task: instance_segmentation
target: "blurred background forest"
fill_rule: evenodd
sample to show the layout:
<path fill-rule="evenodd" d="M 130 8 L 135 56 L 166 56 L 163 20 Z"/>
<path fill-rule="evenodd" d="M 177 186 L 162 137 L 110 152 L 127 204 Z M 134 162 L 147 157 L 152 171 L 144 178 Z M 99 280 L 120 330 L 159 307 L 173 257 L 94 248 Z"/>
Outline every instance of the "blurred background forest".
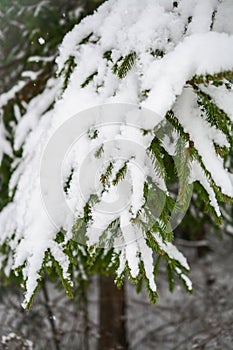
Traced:
<path fill-rule="evenodd" d="M 91 276 L 85 285 L 78 287 L 74 300 L 68 300 L 55 275 L 53 280 L 45 278 L 30 311 L 26 311 L 21 307 L 22 295 L 18 280 L 12 276 L 6 280 L 4 276 L 0 276 L 0 349 L 42 349 L 61 350 L 65 349 L 90 350 L 99 348 L 100 338 L 115 337 L 119 344 L 113 349 L 180 349 L 233 349 L 233 281 L 232 274 L 233 258 L 232 221 L 231 208 L 224 209 L 227 224 L 219 230 L 200 206 L 196 211 L 197 202 L 191 206 L 183 222 L 175 232 L 176 245 L 187 255 L 191 268 L 191 276 L 194 286 L 194 295 L 189 295 L 177 285 L 172 295 L 168 290 L 165 265 L 159 276 L 159 303 L 154 306 L 150 305 L 144 291 L 138 295 L 128 281 L 124 289 L 119 293 L 109 287 L 106 277 Z M 58 47 L 66 33 L 85 16 L 93 12 L 103 1 L 93 0 L 0 0 L 0 132 L 7 133 L 8 142 L 13 142 L 12 129 L 19 115 L 23 113 L 31 100 L 42 93 L 47 83 L 56 73 L 55 59 L 58 53 Z M 0 185 L 0 210 L 8 200 L 8 182 L 11 172 L 11 156 L 6 154 L 2 157 Z M 124 334 L 115 334 L 113 324 L 118 321 L 122 323 L 121 328 Z M 118 297 L 117 305 L 121 305 L 122 309 L 114 311 L 111 306 Z"/>

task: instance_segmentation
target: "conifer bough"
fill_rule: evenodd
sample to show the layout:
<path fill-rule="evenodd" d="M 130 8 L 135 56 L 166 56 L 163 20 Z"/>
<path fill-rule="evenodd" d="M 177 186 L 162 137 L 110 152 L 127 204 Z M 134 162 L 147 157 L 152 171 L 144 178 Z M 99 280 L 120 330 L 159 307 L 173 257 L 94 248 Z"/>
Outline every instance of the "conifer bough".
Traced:
<path fill-rule="evenodd" d="M 232 23 L 233 9 L 232 1 L 205 0 L 189 1 L 182 0 L 175 2 L 167 0 L 108 0 L 92 15 L 87 17 L 64 37 L 57 60 L 58 74 L 56 79 L 49 79 L 43 93 L 32 99 L 25 114 L 18 119 L 14 132 L 14 155 L 21 148 L 23 153 L 14 159 L 14 169 L 10 182 L 11 200 L 0 212 L 1 266 L 7 275 L 12 270 L 22 275 L 25 286 L 24 306 L 29 306 L 44 272 L 56 270 L 69 294 L 72 294 L 72 282 L 85 280 L 87 273 L 101 264 L 106 271 L 115 273 L 117 284 L 122 284 L 126 273 L 139 286 L 145 281 L 150 299 L 155 302 L 157 295 L 155 278 L 161 259 L 166 261 L 170 287 L 173 288 L 174 274 L 182 280 L 188 291 L 192 289 L 190 280 L 185 274 L 189 269 L 186 259 L 171 242 L 172 234 L 167 228 L 175 203 L 167 187 L 179 179 L 181 191 L 178 195 L 179 205 L 189 193 L 189 185 L 198 182 L 207 207 L 217 222 L 221 221 L 220 202 L 230 201 L 233 196 L 233 177 L 225 166 L 225 160 L 232 147 L 233 107 L 233 27 Z M 135 105 L 150 111 L 155 118 L 140 118 L 140 131 L 127 133 L 127 116 L 121 120 L 121 126 L 117 128 L 111 127 L 104 133 L 98 127 L 98 120 L 94 117 L 81 144 L 66 162 L 63 179 L 64 188 L 67 198 L 72 204 L 74 214 L 58 227 L 54 227 L 45 212 L 40 194 L 40 163 L 44 153 L 44 147 L 58 130 L 73 116 L 93 107 L 115 103 Z M 91 238 L 91 230 L 95 217 L 95 208 L 104 196 L 119 186 L 128 175 L 132 182 L 130 187 L 134 205 L 128 211 L 129 230 L 132 237 L 136 237 L 131 244 L 118 246 L 111 245 L 111 249 L 98 249 Z M 147 146 L 145 150 L 154 165 L 154 173 L 143 177 L 130 165 L 135 154 L 129 154 L 134 149 L 128 148 L 128 157 L 121 163 L 105 155 L 107 151 L 104 146 L 105 137 L 110 134 L 116 140 L 125 135 L 133 142 L 137 143 L 139 138 Z M 97 194 L 88 192 L 80 199 L 76 180 L 78 176 L 81 156 L 98 144 L 94 158 L 104 165 L 98 181 L 100 190 Z M 162 184 L 166 196 L 163 209 L 154 225 L 148 227 L 149 213 L 145 204 L 150 196 L 152 203 L 157 201 Z M 120 229 L 122 217 L 120 215 L 106 225 L 98 235 L 102 238 Z M 156 127 L 161 122 L 165 131 L 167 124 L 173 127 L 159 139 Z M 85 237 L 88 246 L 83 246 L 74 240 L 74 235 L 81 232 Z M 174 154 L 178 163 L 185 165 L 181 174 L 174 168 Z M 92 162 L 86 176 L 87 183 L 92 171 Z M 1 142 L 6 143 L 5 132 L 1 132 Z M 13 154 L 4 146 L 3 151 Z M 120 235 L 124 241 L 124 229 Z M 138 229 L 142 233 L 137 240 Z"/>

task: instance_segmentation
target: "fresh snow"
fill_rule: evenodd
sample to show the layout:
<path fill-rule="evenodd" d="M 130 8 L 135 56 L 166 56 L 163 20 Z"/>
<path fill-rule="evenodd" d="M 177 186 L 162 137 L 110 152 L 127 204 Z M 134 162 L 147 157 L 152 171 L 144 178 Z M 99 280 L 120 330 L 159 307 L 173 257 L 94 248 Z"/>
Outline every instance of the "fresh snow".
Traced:
<path fill-rule="evenodd" d="M 26 112 L 23 116 L 15 109 L 18 122 L 15 128 L 15 151 L 23 147 L 23 157 L 14 161 L 15 168 L 10 183 L 10 191 L 16 190 L 14 199 L 0 212 L 1 244 L 9 239 L 13 254 L 12 260 L 7 260 L 12 269 L 23 266 L 23 274 L 26 281 L 26 291 L 24 305 L 28 303 L 36 287 L 45 253 L 48 249 L 62 268 L 64 276 L 68 280 L 69 257 L 64 253 L 62 244 L 55 243 L 56 235 L 62 227 L 67 231 L 66 240 L 72 237 L 72 226 L 83 214 L 83 207 L 97 187 L 91 176 L 96 172 L 101 175 L 112 160 L 114 167 L 109 179 L 113 180 L 120 168 L 120 155 L 127 161 L 126 188 L 131 190 L 131 206 L 118 215 L 101 215 L 99 209 L 103 200 L 110 204 L 116 194 L 113 185 L 109 185 L 108 192 L 97 178 L 99 202 L 91 207 L 93 220 L 87 228 L 88 245 L 97 243 L 100 236 L 113 220 L 119 218 L 122 236 L 115 241 L 122 243 L 122 247 L 116 246 L 115 252 L 120 256 L 119 276 L 128 264 L 132 277 L 137 277 L 141 260 L 152 291 L 157 291 L 153 274 L 153 255 L 139 226 L 131 224 L 144 205 L 144 183 L 152 173 L 152 164 L 143 154 L 153 138 L 153 131 L 143 137 L 140 128 L 152 131 L 164 118 L 167 111 L 172 109 L 186 132 L 190 135 L 205 167 L 215 183 L 227 196 L 233 196 L 232 181 L 221 160 L 216 154 L 213 143 L 228 146 L 226 135 L 208 124 L 207 118 L 201 116 L 197 103 L 197 98 L 187 83 L 194 75 L 213 74 L 233 69 L 233 27 L 231 19 L 233 1 L 201 0 L 181 0 L 174 9 L 170 0 L 108 0 L 93 15 L 86 18 L 66 35 L 60 47 L 60 53 L 57 59 L 58 72 L 62 71 L 69 58 L 73 56 L 76 66 L 69 78 L 67 89 L 62 91 L 64 76 L 49 80 L 44 92 L 34 98 L 28 103 Z M 63 166 L 63 185 L 73 168 L 73 175 L 66 199 L 74 215 L 66 216 L 56 197 L 52 198 L 59 222 L 58 228 L 53 225 L 45 210 L 43 200 L 40 195 L 40 165 L 44 149 L 55 132 L 74 115 L 96 106 L 116 106 L 117 102 L 119 107 L 109 109 L 110 113 L 99 119 L 94 113 L 91 120 L 79 118 L 80 128 L 86 128 L 86 133 L 77 143 L 65 160 Z M 209 195 L 211 204 L 219 216 L 220 212 L 215 193 L 198 162 L 193 162 L 190 172 L 190 182 L 199 181 Z M 227 113 L 232 121 L 232 90 L 211 87 L 207 88 L 215 103 Z M 172 243 L 163 241 L 160 234 L 156 232 L 154 238 L 161 250 L 188 271 L 189 267 L 185 258 Z M 119 79 L 112 69 L 117 60 L 132 53 L 136 53 L 135 62 L 126 77 Z M 8 93 L 0 96 L 0 109 L 23 87 L 22 81 Z M 11 154 L 4 129 L 0 123 L 1 159 L 2 153 Z M 104 122 L 108 124 L 100 128 L 97 139 L 88 137 L 87 132 Z M 152 177 L 160 189 L 167 191 L 164 179 L 155 173 Z M 77 188 L 77 181 L 82 164 L 86 166 L 81 189 Z M 163 137 L 170 154 L 174 154 L 174 143 Z M 99 159 L 93 156 L 93 151 L 103 145 L 104 151 Z M 176 271 L 191 290 L 191 283 L 181 270 Z M 109 115 L 114 112 L 119 125 L 114 125 Z M 118 112 L 122 103 L 133 107 L 128 109 Z M 93 78 L 85 87 L 81 86 L 91 74 Z M 135 105 L 140 105 L 143 109 L 135 114 Z M 44 38 L 39 38 L 40 45 L 44 45 Z M 109 60 L 104 54 L 111 51 Z M 123 147 L 125 139 L 128 147 Z M 212 15 L 215 11 L 214 23 Z M 135 145 L 140 147 L 140 153 Z"/>

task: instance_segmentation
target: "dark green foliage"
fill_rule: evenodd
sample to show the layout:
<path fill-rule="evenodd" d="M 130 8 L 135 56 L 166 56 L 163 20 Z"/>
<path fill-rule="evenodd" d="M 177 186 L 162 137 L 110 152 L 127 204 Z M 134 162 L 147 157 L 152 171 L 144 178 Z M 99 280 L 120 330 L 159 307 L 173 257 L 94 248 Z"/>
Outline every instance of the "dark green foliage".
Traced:
<path fill-rule="evenodd" d="M 89 131 L 88 129 L 88 137 L 93 140 L 94 138 L 95 140 L 98 136 L 99 132 L 97 129 L 92 130 L 94 129 L 90 129 Z"/>
<path fill-rule="evenodd" d="M 74 170 L 72 169 L 69 176 L 66 180 L 66 181 L 64 185 L 64 192 L 67 194 L 70 187 L 70 184 L 72 180 L 73 172 Z"/>
<path fill-rule="evenodd" d="M 74 56 L 70 56 L 65 63 L 63 68 L 59 74 L 60 75 L 64 76 L 63 87 L 63 91 L 67 88 L 69 81 L 71 75 L 75 67 L 76 67 L 75 58 Z"/>
<path fill-rule="evenodd" d="M 9 192 L 9 187 L 8 189 L 9 183 L 9 179 L 11 175 L 11 160 L 9 156 L 5 155 L 4 154 L 0 168 L 0 210 L 10 201 Z"/>
<path fill-rule="evenodd" d="M 112 63 L 112 57 L 111 59 L 112 51 L 108 50 L 110 51 L 106 51 L 103 56 L 107 61 L 111 61 Z"/>
<path fill-rule="evenodd" d="M 102 145 L 96 150 L 95 155 L 96 158 L 100 158 L 102 154 L 104 151 L 104 146 Z"/>
<path fill-rule="evenodd" d="M 132 68 L 135 62 L 136 58 L 136 53 L 134 52 L 132 52 L 123 58 L 121 58 L 113 65 L 112 69 L 113 73 L 117 75 L 120 79 L 123 79 Z"/>
<path fill-rule="evenodd" d="M 231 82 L 232 84 L 233 76 L 233 72 L 231 71 L 222 71 L 224 72 L 220 72 L 213 75 L 207 74 L 208 75 L 194 76 L 193 79 L 187 82 L 195 87 L 195 85 L 204 84 L 206 85 L 213 84 L 213 85 L 218 84 L 215 86 L 219 86 L 225 83 L 225 81 Z"/>
<path fill-rule="evenodd" d="M 167 275 L 168 280 L 169 284 L 169 288 L 170 292 L 173 292 L 174 290 L 175 283 L 173 273 L 173 267 L 170 265 L 172 265 L 170 261 L 168 261 L 166 265 Z"/>
<path fill-rule="evenodd" d="M 117 217 L 117 219 L 111 222 L 108 226 L 103 232 L 100 237 L 99 242 L 100 247 L 105 247 L 105 249 L 110 249 L 113 247 L 114 243 L 114 239 L 121 237 L 122 237 L 122 232 L 121 232 L 119 219 Z"/>
<path fill-rule="evenodd" d="M 152 142 L 148 150 L 148 154 L 151 158 L 153 162 L 154 168 L 157 175 L 161 177 L 166 179 L 167 176 L 164 164 L 164 153 L 167 153 L 161 145 L 161 141 L 157 138 L 159 137 L 155 137 Z"/>
<path fill-rule="evenodd" d="M 179 181 L 179 189 L 177 198 L 175 206 L 175 211 L 183 211 L 185 212 L 188 208 L 192 192 L 193 186 L 189 184 L 190 167 L 192 159 L 190 155 L 190 149 L 189 147 L 185 147 L 185 141 L 181 138 L 180 138 L 177 143 L 176 148 L 175 159 L 176 171 L 178 175 Z"/>
<path fill-rule="evenodd" d="M 81 88 L 83 88 L 87 86 L 93 79 L 97 74 L 97 72 L 93 72 L 95 73 L 90 74 L 86 79 L 81 85 Z"/>
<path fill-rule="evenodd" d="M 222 131 L 227 137 L 229 143 L 233 145 L 232 133 L 233 135 L 233 126 L 231 121 L 227 114 L 216 105 L 208 94 L 200 90 L 197 90 L 197 94 L 199 98 L 199 104 L 201 108 L 205 113 L 207 117 L 208 122 L 213 126 L 216 126 L 216 128 Z"/>
<path fill-rule="evenodd" d="M 232 200 L 227 196 L 222 193 L 221 189 L 217 186 L 216 185 L 210 173 L 206 168 L 203 162 L 201 157 L 198 153 L 193 142 L 190 138 L 188 134 L 184 132 L 183 128 L 180 124 L 172 111 L 169 111 L 166 116 L 166 117 L 170 123 L 174 126 L 178 133 L 190 144 L 189 151 L 189 155 L 190 159 L 195 159 L 198 161 L 202 168 L 209 182 L 215 193 L 217 200 L 221 202 L 228 202 Z M 217 107 L 212 109 L 212 113 L 211 116 L 212 120 L 220 117 L 219 113 L 221 113 L 221 109 L 220 111 Z M 212 213 L 214 211 L 210 204 L 208 195 L 202 197 L 205 198 L 206 205 L 209 207 L 208 211 Z M 221 218 L 218 217 L 215 212 L 214 218 L 215 218 L 217 223 L 221 224 L 222 222 Z M 218 116 L 217 118 L 215 115 L 215 111 Z M 228 124 L 230 128 L 230 123 L 228 123 Z"/>
<path fill-rule="evenodd" d="M 125 162 L 123 166 L 118 170 L 115 177 L 112 181 L 112 183 L 114 186 L 118 184 L 121 180 L 123 180 L 126 175 L 127 169 L 127 162 Z"/>
<path fill-rule="evenodd" d="M 112 174 L 112 171 L 114 167 L 112 162 L 110 162 L 106 169 L 105 173 L 103 174 L 101 174 L 100 181 L 103 185 L 103 186 L 105 190 L 107 186 L 108 188 L 110 184 L 109 183 L 109 179 Z"/>
<path fill-rule="evenodd" d="M 158 58 L 163 58 L 165 54 L 166 53 L 162 50 L 156 49 L 155 50 L 151 50 L 150 52 L 152 56 L 157 58 L 160 57 Z"/>
<path fill-rule="evenodd" d="M 81 45 L 88 43 L 90 38 L 92 37 L 93 33 L 90 33 L 89 35 L 82 39 L 80 43 L 78 44 Z"/>

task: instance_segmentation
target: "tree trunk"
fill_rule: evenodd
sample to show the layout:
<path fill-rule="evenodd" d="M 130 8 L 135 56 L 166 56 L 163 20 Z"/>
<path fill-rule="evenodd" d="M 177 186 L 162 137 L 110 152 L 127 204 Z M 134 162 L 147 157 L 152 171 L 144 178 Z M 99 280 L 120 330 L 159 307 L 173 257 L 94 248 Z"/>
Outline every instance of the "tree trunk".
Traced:
<path fill-rule="evenodd" d="M 126 335 L 126 326 L 125 303 L 125 293 L 124 286 L 119 290 L 114 283 L 112 276 L 100 276 L 99 279 L 100 301 L 99 305 L 100 309 L 100 313 L 99 317 L 100 323 L 100 334 L 98 350 L 124 350 L 128 349 Z"/>

